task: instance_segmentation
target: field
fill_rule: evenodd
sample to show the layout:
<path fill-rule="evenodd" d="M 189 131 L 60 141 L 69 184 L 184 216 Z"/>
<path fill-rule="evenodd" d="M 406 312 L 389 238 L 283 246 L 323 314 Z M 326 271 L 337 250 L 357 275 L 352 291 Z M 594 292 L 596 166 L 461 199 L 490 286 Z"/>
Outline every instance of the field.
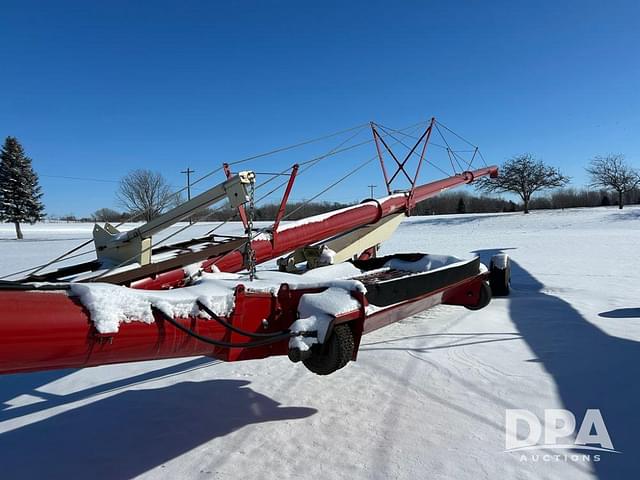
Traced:
<path fill-rule="evenodd" d="M 632 478 L 640 469 L 637 451 L 640 446 L 640 390 L 635 382 L 640 370 L 640 255 L 640 207 L 618 210 L 614 207 L 510 214 L 463 215 L 409 218 L 385 246 L 382 253 L 418 251 L 487 258 L 502 250 L 513 259 L 512 296 L 497 299 L 477 313 L 459 307 L 439 306 L 364 337 L 358 361 L 328 377 L 319 377 L 284 358 L 226 364 L 203 357 L 0 377 L 0 463 L 3 478 L 247 478 L 456 479 L 539 478 L 588 479 Z M 599 459 L 571 458 L 572 451 L 547 448 L 536 451 L 505 452 L 505 410 L 526 408 L 542 419 L 545 409 L 564 408 L 573 412 L 579 424 L 587 409 L 599 409 L 617 453 L 602 452 Z M 46 224 L 24 227 L 25 241 L 12 240 L 13 226 L 2 224 L 0 228 L 0 276 L 36 265 L 89 238 L 92 224 Z M 211 225 L 196 225 L 186 237 L 207 231 Z M 239 232 L 239 225 L 230 225 L 225 232 Z"/>

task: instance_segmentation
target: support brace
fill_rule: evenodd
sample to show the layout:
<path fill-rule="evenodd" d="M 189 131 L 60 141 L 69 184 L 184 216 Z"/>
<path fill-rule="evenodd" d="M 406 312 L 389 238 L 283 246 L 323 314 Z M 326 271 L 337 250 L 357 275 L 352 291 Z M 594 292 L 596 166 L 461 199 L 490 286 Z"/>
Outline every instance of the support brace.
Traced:
<path fill-rule="evenodd" d="M 217 202 L 227 198 L 234 209 L 249 201 L 247 186 L 255 180 L 255 173 L 250 172 L 240 172 L 235 176 L 187 201 L 137 228 L 125 232 L 121 232 L 111 225 L 107 223 L 104 228 L 96 224 L 93 233 L 95 247 L 98 259 L 103 265 L 126 264 L 137 262 L 141 265 L 148 265 L 151 261 L 152 235 L 172 225 Z"/>
<path fill-rule="evenodd" d="M 317 246 L 300 248 L 288 256 L 279 259 L 278 264 L 281 270 L 292 272 L 296 270 L 296 265 L 306 261 L 312 267 L 322 248 L 326 247 L 334 251 L 333 263 L 340 263 L 355 258 L 368 249 L 376 246 L 391 237 L 406 215 L 403 213 L 393 215 L 387 216 L 375 223 L 364 226 L 350 232 L 334 238 Z"/>

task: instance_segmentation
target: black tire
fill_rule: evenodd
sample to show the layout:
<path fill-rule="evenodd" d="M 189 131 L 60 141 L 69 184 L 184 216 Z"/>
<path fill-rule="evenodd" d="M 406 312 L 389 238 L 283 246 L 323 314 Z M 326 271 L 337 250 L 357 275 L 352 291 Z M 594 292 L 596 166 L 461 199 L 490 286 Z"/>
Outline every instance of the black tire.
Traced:
<path fill-rule="evenodd" d="M 509 261 L 505 268 L 498 268 L 492 262 L 490 266 L 490 271 L 489 280 L 491 289 L 493 296 L 508 296 L 510 292 L 510 284 L 511 270 Z"/>
<path fill-rule="evenodd" d="M 342 368 L 352 359 L 355 346 L 354 338 L 351 330 L 347 324 L 341 324 L 334 327 L 332 334 L 322 345 L 318 344 L 313 345 L 311 349 L 311 356 L 303 360 L 303 364 L 312 372 L 319 375 L 328 375 Z"/>
<path fill-rule="evenodd" d="M 479 310 L 487 306 L 490 302 L 492 298 L 492 292 L 491 288 L 487 282 L 482 282 L 479 294 L 479 299 L 477 305 L 465 305 L 466 308 L 470 310 Z"/>

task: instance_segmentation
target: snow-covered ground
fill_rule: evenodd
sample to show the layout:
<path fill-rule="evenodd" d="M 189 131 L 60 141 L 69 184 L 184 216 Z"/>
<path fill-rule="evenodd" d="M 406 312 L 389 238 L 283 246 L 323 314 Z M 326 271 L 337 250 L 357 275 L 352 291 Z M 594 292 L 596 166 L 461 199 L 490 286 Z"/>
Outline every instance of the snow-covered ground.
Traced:
<path fill-rule="evenodd" d="M 0 377 L 0 477 L 5 478 L 257 478 L 450 479 L 509 478 L 635 478 L 640 470 L 640 390 L 636 382 L 640 368 L 640 255 L 640 207 L 631 207 L 619 212 L 616 208 L 577 209 L 519 214 L 418 217 L 406 220 L 382 252 L 419 251 L 468 257 L 476 252 L 485 259 L 502 250 L 513 258 L 513 294 L 476 313 L 459 307 L 439 306 L 364 337 L 358 361 L 327 377 L 319 377 L 284 358 L 226 364 L 202 357 Z M 599 462 L 567 458 L 573 451 L 548 449 L 505 453 L 505 410 L 525 408 L 541 418 L 551 408 L 566 408 L 575 414 L 579 424 L 587 408 L 600 409 L 614 448 L 622 453 L 602 453 Z M 0 225 L 0 276 L 40 263 L 89 237 L 92 225 L 44 224 L 24 227 L 25 241 L 14 241 L 12 225 Z M 212 227 L 198 225 L 184 234 L 189 238 Z M 233 224 L 225 232 L 240 230 Z"/>

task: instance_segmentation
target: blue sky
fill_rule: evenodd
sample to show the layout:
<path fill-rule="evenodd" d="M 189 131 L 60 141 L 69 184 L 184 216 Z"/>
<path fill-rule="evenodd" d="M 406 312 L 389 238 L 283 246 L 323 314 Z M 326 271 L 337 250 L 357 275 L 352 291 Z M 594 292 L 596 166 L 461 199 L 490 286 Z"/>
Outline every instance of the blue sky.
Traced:
<path fill-rule="evenodd" d="M 580 187 L 588 181 L 582 169 L 592 155 L 619 152 L 640 167 L 640 3 L 635 1 L 495 1 L 239 2 L 174 1 L 42 2 L 4 0 L 0 20 L 0 136 L 16 135 L 32 158 L 42 183 L 48 213 L 85 215 L 102 206 L 117 207 L 114 193 L 118 179 L 134 168 L 158 169 L 175 185 L 183 185 L 182 171 L 187 165 L 196 170 L 196 177 L 229 161 L 373 120 L 398 129 L 433 116 L 479 145 L 489 163 L 500 163 L 516 153 L 530 152 L 559 167 Z M 316 167 L 299 180 L 293 198 L 308 198 L 352 166 L 376 153 L 371 143 Z M 369 183 L 382 184 L 380 172 L 373 164 L 325 196 L 328 200 L 353 201 L 367 196 Z M 339 138 L 297 152 L 247 166 L 268 171 L 328 150 Z M 56 176 L 89 178 L 103 181 L 65 179 Z M 424 178 L 439 176 L 427 169 Z"/>

